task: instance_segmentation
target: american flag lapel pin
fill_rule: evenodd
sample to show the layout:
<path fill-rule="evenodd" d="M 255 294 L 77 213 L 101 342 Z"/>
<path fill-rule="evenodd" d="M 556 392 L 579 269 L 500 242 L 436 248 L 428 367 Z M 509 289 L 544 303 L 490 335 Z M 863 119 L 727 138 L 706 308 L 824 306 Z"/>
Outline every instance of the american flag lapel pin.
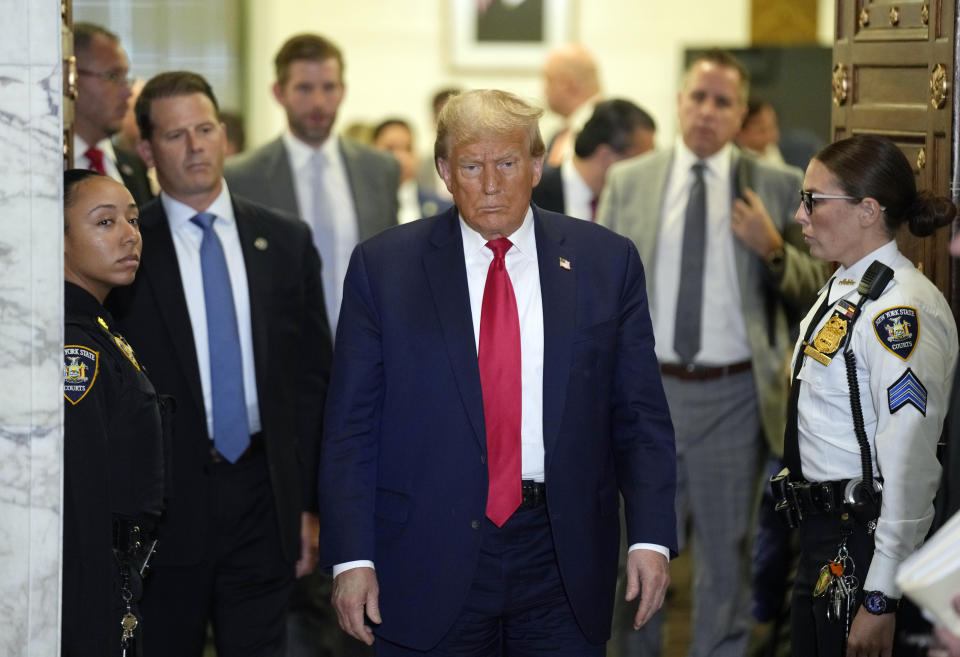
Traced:
<path fill-rule="evenodd" d="M 571 262 L 565 258 L 559 256 L 559 264 L 560 268 L 570 271 L 571 269 Z"/>

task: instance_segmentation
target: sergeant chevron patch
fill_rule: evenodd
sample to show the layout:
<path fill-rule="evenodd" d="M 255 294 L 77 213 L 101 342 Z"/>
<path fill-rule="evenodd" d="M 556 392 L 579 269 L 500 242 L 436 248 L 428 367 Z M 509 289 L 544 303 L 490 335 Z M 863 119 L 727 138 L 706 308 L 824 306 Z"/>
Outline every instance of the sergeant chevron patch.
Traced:
<path fill-rule="evenodd" d="M 888 401 L 890 413 L 893 414 L 908 404 L 914 406 L 925 416 L 927 401 L 927 390 L 909 367 L 903 375 L 888 388 Z"/>

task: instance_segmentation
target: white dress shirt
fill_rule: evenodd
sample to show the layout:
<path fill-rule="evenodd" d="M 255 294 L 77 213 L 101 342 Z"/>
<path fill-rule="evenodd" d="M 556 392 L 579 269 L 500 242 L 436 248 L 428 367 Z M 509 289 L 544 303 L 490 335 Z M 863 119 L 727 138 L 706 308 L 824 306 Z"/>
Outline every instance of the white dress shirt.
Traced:
<path fill-rule="evenodd" d="M 214 436 L 208 337 L 200 249 L 204 231 L 191 221 L 197 211 L 161 192 L 160 199 L 167 217 L 173 241 L 192 330 L 200 377 L 209 436 Z M 243 367 L 243 380 L 248 422 L 251 434 L 259 432 L 261 428 L 253 353 L 252 331 L 247 274 L 232 204 L 226 182 L 222 181 L 222 192 L 205 211 L 218 217 L 213 223 L 214 231 L 221 242 L 229 273 L 237 320 Z"/>
<path fill-rule="evenodd" d="M 334 223 L 335 243 L 334 262 L 322 262 L 322 280 L 328 318 L 332 329 L 335 333 L 342 297 L 343 283 L 351 254 L 358 241 L 358 225 L 351 187 L 337 138 L 328 138 L 319 149 L 315 149 L 296 138 L 288 129 L 282 136 L 289 158 L 301 218 L 309 225 L 314 214 L 313 202 L 315 193 L 312 181 L 312 160 L 316 150 L 321 151 L 326 158 L 324 187 L 328 197 L 328 203 Z"/>
<path fill-rule="evenodd" d="M 123 185 L 124 182 L 120 173 L 116 159 L 116 154 L 112 142 L 109 138 L 104 138 L 95 144 L 95 147 L 103 152 L 103 163 L 106 175 Z M 73 142 L 74 164 L 75 168 L 91 169 L 91 162 L 85 155 L 86 151 L 91 146 L 75 133 Z"/>
<path fill-rule="evenodd" d="M 416 178 L 402 182 L 399 186 L 398 191 L 398 223 L 403 224 L 419 219 L 423 216 L 420 206 L 418 184 Z"/>
<path fill-rule="evenodd" d="M 732 190 L 731 167 L 732 148 L 729 144 L 704 161 L 704 182 L 706 187 L 707 205 L 703 298 L 701 308 L 690 308 L 689 312 L 702 312 L 701 349 L 693 360 L 699 365 L 722 366 L 749 360 L 751 355 L 742 308 L 735 255 L 735 237 L 731 228 Z M 699 159 L 679 138 L 675 144 L 672 165 L 665 191 L 657 249 L 655 283 L 650 308 L 656 342 L 657 359 L 666 363 L 679 363 L 681 359 L 674 350 L 674 341 L 686 207 L 694 177 L 692 167 Z"/>
<path fill-rule="evenodd" d="M 572 158 L 566 158 L 561 166 L 561 176 L 564 204 L 564 214 L 589 221 L 593 220 L 593 210 L 591 203 L 595 196 L 593 192 L 575 168 Z"/>
<path fill-rule="evenodd" d="M 521 337 L 521 475 L 524 480 L 545 481 L 544 463 L 545 453 L 543 439 L 543 378 L 544 342 L 543 306 L 539 276 L 538 259 L 532 209 L 528 208 L 521 227 L 507 238 L 514 244 L 505 255 L 505 263 L 517 303 Z M 467 225 L 461 215 L 460 222 L 476 347 L 478 351 L 483 294 L 489 268 L 493 258 L 493 251 L 486 247 L 487 240 Z M 359 560 L 335 565 L 332 572 L 334 577 L 347 570 L 358 567 L 375 567 L 371 560 Z M 669 549 L 659 545 L 640 543 L 629 546 L 629 550 L 650 549 L 669 557 Z"/>
<path fill-rule="evenodd" d="M 898 250 L 893 240 L 848 268 L 839 268 L 799 328 L 802 337 L 829 288 L 829 302 L 833 307 L 842 298 L 855 305 L 861 299 L 856 287 L 868 266 L 876 259 L 894 269 L 894 277 L 878 300 L 867 300 L 847 339 L 856 357 L 857 375 L 865 431 L 870 445 L 874 476 L 883 479 L 882 505 L 875 533 L 876 551 L 862 586 L 864 590 L 880 590 L 889 596 L 900 597 L 894 581 L 897 565 L 920 545 L 933 519 L 933 497 L 940 480 L 940 468 L 935 449 L 944 422 L 957 354 L 957 333 L 951 311 L 942 294 Z M 803 381 L 798 398 L 798 436 L 803 476 L 808 481 L 837 481 L 861 476 L 860 449 L 854 430 L 844 355 L 839 351 L 826 366 L 807 356 L 797 377 Z M 890 389 L 909 368 L 928 393 L 924 412 L 909 404 L 890 412 Z M 916 314 L 905 316 L 906 336 L 893 344 L 906 347 L 912 342 L 913 350 L 900 350 L 906 360 L 885 346 L 888 325 L 893 325 L 886 311 L 905 306 Z M 833 314 L 832 306 L 816 327 L 817 332 Z M 799 341 L 792 362 L 796 362 L 800 346 Z"/>
<path fill-rule="evenodd" d="M 522 479 L 544 482 L 543 415 L 543 365 L 544 339 L 543 310 L 532 209 L 528 208 L 521 227 L 507 238 L 514 244 L 505 255 L 505 262 L 517 302 L 521 339 L 522 410 L 521 415 Z M 461 217 L 460 222 L 475 339 L 478 351 L 483 294 L 489 268 L 493 258 L 493 251 L 486 247 L 487 240 L 467 225 Z"/>

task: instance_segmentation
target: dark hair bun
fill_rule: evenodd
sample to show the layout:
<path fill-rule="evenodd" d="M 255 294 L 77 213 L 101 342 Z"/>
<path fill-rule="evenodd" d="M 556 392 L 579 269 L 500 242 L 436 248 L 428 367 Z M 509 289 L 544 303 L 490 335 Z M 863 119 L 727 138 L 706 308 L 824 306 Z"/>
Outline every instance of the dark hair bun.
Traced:
<path fill-rule="evenodd" d="M 957 208 L 950 199 L 935 195 L 928 191 L 920 191 L 914 201 L 906 211 L 908 218 L 910 232 L 919 237 L 924 237 L 932 234 L 936 229 L 951 223 L 957 214 Z"/>

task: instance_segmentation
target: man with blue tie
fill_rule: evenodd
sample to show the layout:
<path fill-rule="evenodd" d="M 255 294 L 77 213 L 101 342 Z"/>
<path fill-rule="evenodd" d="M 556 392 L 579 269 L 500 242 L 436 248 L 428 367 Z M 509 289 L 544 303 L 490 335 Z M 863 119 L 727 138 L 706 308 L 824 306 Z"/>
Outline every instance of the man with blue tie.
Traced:
<path fill-rule="evenodd" d="M 390 229 L 356 247 L 346 276 L 321 459 L 321 562 L 334 573 L 333 602 L 343 629 L 375 647 L 378 655 L 545 654 L 576 657 L 603 655 L 610 629 L 619 542 L 619 500 L 623 494 L 627 527 L 629 599 L 640 598 L 634 625 L 641 626 L 660 607 L 668 580 L 668 556 L 675 551 L 673 431 L 658 372 L 641 262 L 632 243 L 602 227 L 531 206 L 529 195 L 541 176 L 545 147 L 537 126 L 541 111 L 507 92 L 480 89 L 451 98 L 440 114 L 435 152 L 439 171 L 457 205 L 443 214 Z"/>
<path fill-rule="evenodd" d="M 171 459 L 171 492 L 166 516 L 159 529 L 164 546 L 155 559 L 143 612 L 152 622 L 143 635 L 146 654 L 200 657 L 208 623 L 212 623 L 219 657 L 275 655 L 282 644 L 284 612 L 296 568 L 312 569 L 316 561 L 317 520 L 316 489 L 317 460 L 330 356 L 330 340 L 320 277 L 320 262 L 307 225 L 233 195 L 221 177 L 226 137 L 212 89 L 202 77 L 186 71 L 158 74 L 146 84 L 136 104 L 141 156 L 157 170 L 162 195 L 141 210 L 141 231 L 146 247 L 136 283 L 108 300 L 125 334 L 145 345 L 138 355 L 160 392 L 176 397 Z"/>

